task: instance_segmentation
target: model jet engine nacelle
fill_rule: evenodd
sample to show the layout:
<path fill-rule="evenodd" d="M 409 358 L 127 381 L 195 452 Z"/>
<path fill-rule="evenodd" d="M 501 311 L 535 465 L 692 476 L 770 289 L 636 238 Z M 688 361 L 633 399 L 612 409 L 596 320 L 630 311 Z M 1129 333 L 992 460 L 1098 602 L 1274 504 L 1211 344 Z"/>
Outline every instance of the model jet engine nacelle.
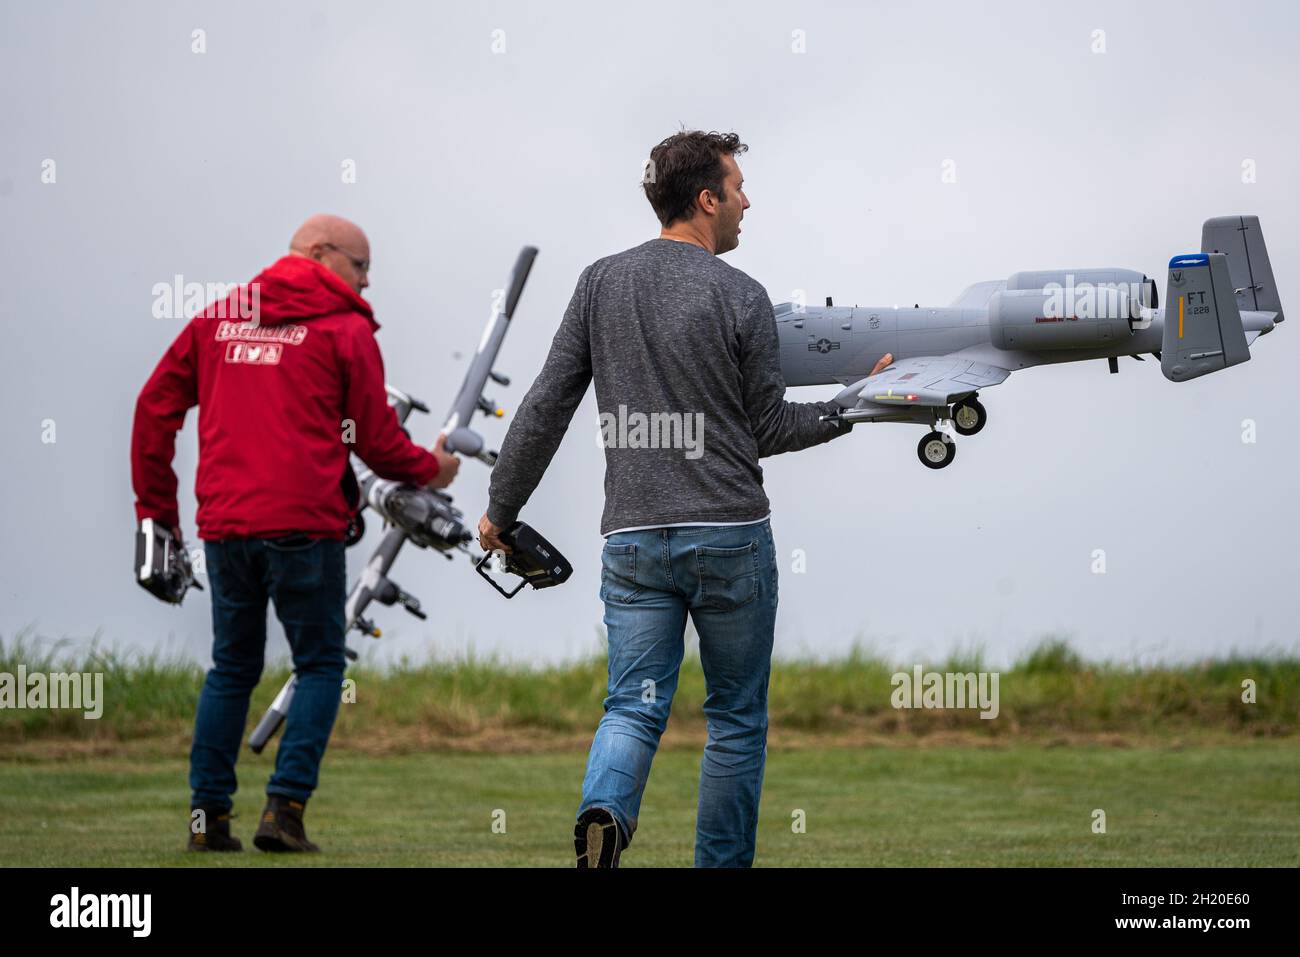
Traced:
<path fill-rule="evenodd" d="M 992 344 L 1001 349 L 1043 351 L 1067 349 L 1095 349 L 1129 336 L 1135 323 L 1144 322 L 1144 308 L 1153 308 L 1156 302 L 1155 285 L 1145 275 L 1138 271 L 1119 269 L 1078 269 L 1018 272 L 1009 278 L 1006 289 L 994 293 L 989 302 L 989 320 Z"/>
<path fill-rule="evenodd" d="M 1158 287 L 1156 281 L 1139 271 L 1110 267 L 1064 270 L 1020 271 L 1009 277 L 1006 289 L 1011 290 L 1029 290 L 1060 286 L 1064 290 L 1075 289 L 1077 297 L 1087 286 L 1108 287 L 1119 287 L 1128 290 L 1130 303 L 1135 307 L 1131 318 L 1141 319 L 1137 306 L 1154 309 L 1159 307 Z"/>
<path fill-rule="evenodd" d="M 416 545 L 442 551 L 448 551 L 472 540 L 472 533 L 462 524 L 463 515 L 452 506 L 450 496 L 441 492 L 398 482 L 371 477 L 363 491 L 367 503 L 388 522 L 401 528 Z"/>
<path fill-rule="evenodd" d="M 1139 271 L 1112 267 L 1102 268 L 1087 268 L 1021 271 L 1009 276 L 1006 288 L 1010 290 L 1022 290 L 1041 289 L 1053 285 L 1082 287 L 1086 284 L 1105 285 L 1122 285 L 1131 289 L 1150 281 L 1147 276 Z"/>

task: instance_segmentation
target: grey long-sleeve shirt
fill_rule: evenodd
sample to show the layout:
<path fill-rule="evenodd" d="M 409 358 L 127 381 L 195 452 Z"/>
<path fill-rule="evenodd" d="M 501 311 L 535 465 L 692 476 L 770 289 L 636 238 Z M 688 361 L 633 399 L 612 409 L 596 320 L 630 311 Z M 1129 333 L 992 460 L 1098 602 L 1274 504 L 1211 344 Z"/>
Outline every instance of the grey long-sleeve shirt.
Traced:
<path fill-rule="evenodd" d="M 592 264 L 583 271 L 541 371 L 515 415 L 492 473 L 487 516 L 498 528 L 512 525 L 542 478 L 589 383 L 594 379 L 606 460 L 601 531 L 689 523 L 731 523 L 762 520 L 770 511 L 758 459 L 827 442 L 852 428 L 819 422 L 820 415 L 838 410 L 832 403 L 786 403 L 774 310 L 762 285 L 701 247 L 673 240 L 655 239 Z"/>

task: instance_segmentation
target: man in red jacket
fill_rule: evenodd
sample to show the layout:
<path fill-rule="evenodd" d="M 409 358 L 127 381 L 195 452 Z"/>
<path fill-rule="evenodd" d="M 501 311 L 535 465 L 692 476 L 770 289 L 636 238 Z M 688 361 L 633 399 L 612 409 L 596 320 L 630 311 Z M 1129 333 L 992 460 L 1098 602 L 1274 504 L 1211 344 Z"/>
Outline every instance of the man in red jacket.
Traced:
<path fill-rule="evenodd" d="M 316 850 L 303 829 L 302 812 L 317 783 L 319 765 L 336 717 L 344 668 L 345 535 L 352 511 L 342 484 L 351 451 L 383 478 L 440 488 L 450 485 L 460 462 L 437 444 L 431 452 L 410 442 L 386 399 L 383 364 L 374 333 L 379 327 L 360 292 L 368 286 L 369 244 L 361 228 L 336 216 L 317 215 L 304 222 L 290 242 L 290 252 L 224 300 L 215 302 L 189 322 L 157 366 L 136 403 L 131 454 L 137 520 L 152 519 L 180 536 L 176 476 L 171 465 L 176 437 L 189 408 L 198 404 L 199 454 L 196 483 L 198 536 L 203 540 L 213 608 L 213 662 L 201 692 L 191 753 L 192 820 L 202 817 L 205 827 L 191 826 L 191 850 L 241 850 L 241 843 L 228 832 L 232 796 L 236 789 L 235 765 L 250 703 L 263 666 L 268 597 L 287 635 L 298 680 L 254 844 L 263 850 Z"/>

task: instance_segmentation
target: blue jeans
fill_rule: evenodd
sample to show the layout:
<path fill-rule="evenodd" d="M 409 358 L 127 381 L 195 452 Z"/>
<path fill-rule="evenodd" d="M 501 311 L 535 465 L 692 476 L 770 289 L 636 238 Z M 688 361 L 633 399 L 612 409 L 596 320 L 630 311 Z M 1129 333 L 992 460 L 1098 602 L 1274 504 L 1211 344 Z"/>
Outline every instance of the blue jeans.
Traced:
<path fill-rule="evenodd" d="M 317 785 L 319 766 L 337 715 L 345 663 L 345 559 L 342 541 L 317 540 L 296 546 L 280 546 L 262 538 L 205 542 L 206 567 L 211 590 L 214 638 L 212 667 L 207 673 L 199 701 L 191 753 L 192 806 L 228 809 L 237 786 L 235 766 L 246 722 L 251 693 L 261 677 L 264 661 L 268 597 L 273 603 L 290 645 L 297 682 L 267 792 L 306 802 Z"/>
<path fill-rule="evenodd" d="M 766 521 L 754 525 L 658 529 L 611 534 L 603 550 L 601 597 L 604 602 L 609 651 L 608 697 L 591 748 L 578 815 L 595 806 L 611 811 L 629 841 L 636 830 L 640 804 L 654 754 L 666 725 L 684 651 L 684 634 L 688 612 L 697 632 L 707 692 L 704 704 L 708 734 L 701 766 L 695 857 L 696 867 L 743 867 L 752 865 L 766 752 L 767 696 L 777 603 L 777 566 L 770 524 Z"/>

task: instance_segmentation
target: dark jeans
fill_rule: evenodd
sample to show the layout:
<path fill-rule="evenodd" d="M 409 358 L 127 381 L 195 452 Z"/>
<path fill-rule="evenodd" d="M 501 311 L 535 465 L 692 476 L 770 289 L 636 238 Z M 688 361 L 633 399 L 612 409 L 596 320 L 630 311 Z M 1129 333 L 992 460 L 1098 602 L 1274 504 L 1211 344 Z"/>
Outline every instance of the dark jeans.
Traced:
<path fill-rule="evenodd" d="M 343 541 L 316 540 L 290 547 L 261 539 L 235 539 L 205 543 L 207 573 L 211 590 L 214 638 L 212 667 L 207 673 L 198 706 L 191 755 L 192 806 L 228 809 L 237 786 L 235 766 L 247 718 L 251 693 L 261 677 L 264 661 L 268 597 L 272 601 L 291 648 L 297 683 L 267 792 L 306 802 L 317 785 L 319 766 L 338 712 L 345 661 L 345 562 Z"/>

